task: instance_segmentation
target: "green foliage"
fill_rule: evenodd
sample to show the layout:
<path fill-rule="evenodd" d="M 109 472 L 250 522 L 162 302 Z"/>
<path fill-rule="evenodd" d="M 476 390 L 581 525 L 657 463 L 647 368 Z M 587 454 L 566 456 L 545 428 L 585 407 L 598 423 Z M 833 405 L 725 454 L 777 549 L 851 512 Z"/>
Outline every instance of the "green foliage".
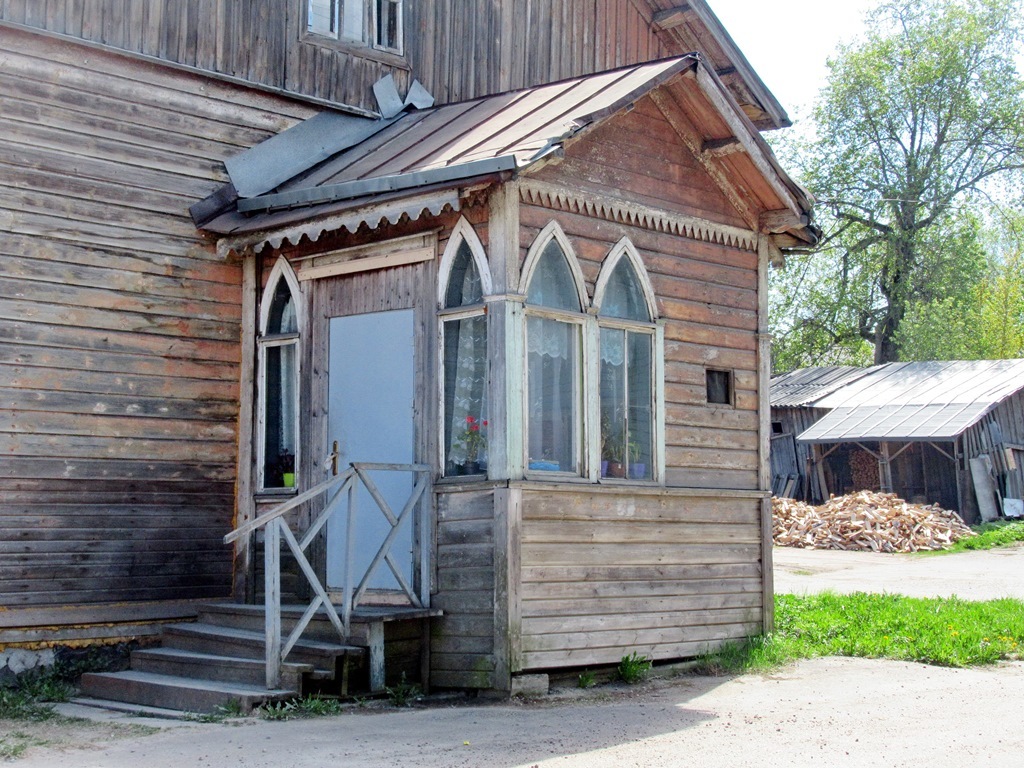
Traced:
<path fill-rule="evenodd" d="M 593 687 L 596 683 L 596 679 L 594 673 L 588 670 L 585 670 L 579 674 L 577 683 L 580 689 L 587 689 Z"/>
<path fill-rule="evenodd" d="M 257 708 L 256 713 L 261 719 L 273 721 L 281 721 L 302 718 L 308 718 L 330 716 L 340 714 L 344 711 L 344 706 L 338 699 L 316 695 L 284 701 L 267 702 Z"/>
<path fill-rule="evenodd" d="M 999 521 L 991 523 L 984 523 L 972 528 L 978 535 L 974 537 L 961 539 L 942 553 L 990 549 L 1013 545 L 1024 541 L 1024 521 Z"/>
<path fill-rule="evenodd" d="M 18 676 L 12 686 L 0 687 L 0 719 L 7 719 L 39 721 L 50 720 L 58 716 L 49 702 L 63 702 L 69 700 L 75 691 L 68 679 L 76 673 L 63 665 L 55 665 L 28 671 Z"/>
<path fill-rule="evenodd" d="M 45 742 L 23 731 L 15 731 L 0 736 L 0 760 L 14 760 L 22 756 L 25 751 L 28 747 L 45 745 Z"/>
<path fill-rule="evenodd" d="M 386 687 L 385 690 L 391 702 L 394 706 L 401 707 L 409 706 L 422 697 L 422 691 L 418 685 L 407 682 L 405 673 L 403 671 L 399 684 L 391 687 Z"/>
<path fill-rule="evenodd" d="M 706 668 L 724 672 L 766 671 L 798 659 L 828 656 L 848 656 L 913 661 L 941 666 L 960 667 L 993 663 L 1005 659 L 1020 659 L 1024 650 L 1024 603 L 1011 599 L 977 602 L 939 598 L 925 599 L 862 593 L 843 595 L 826 593 L 812 596 L 776 595 L 776 629 L 771 635 L 753 638 L 745 644 L 730 646 L 704 661 Z"/>
<path fill-rule="evenodd" d="M 641 656 L 636 651 L 630 654 L 622 657 L 617 668 L 618 677 L 624 682 L 631 685 L 639 683 L 645 680 L 651 669 L 652 665 L 649 659 L 645 656 Z"/>
<path fill-rule="evenodd" d="M 818 255 L 793 258 L 785 273 L 773 275 L 772 325 L 779 345 L 774 362 L 778 372 L 808 364 L 863 363 L 866 351 L 879 363 L 902 358 L 904 344 L 911 354 L 924 355 L 939 345 L 923 331 L 956 315 L 959 308 L 975 302 L 987 269 L 980 228 L 982 198 L 1007 197 L 1024 169 L 1024 83 L 1013 61 L 1022 41 L 1019 0 L 887 0 L 869 17 L 866 37 L 858 43 L 841 49 L 830 63 L 831 74 L 813 113 L 815 139 L 791 145 L 788 155 L 819 202 L 816 211 L 826 235 Z M 951 329 L 966 341 L 966 328 Z"/>

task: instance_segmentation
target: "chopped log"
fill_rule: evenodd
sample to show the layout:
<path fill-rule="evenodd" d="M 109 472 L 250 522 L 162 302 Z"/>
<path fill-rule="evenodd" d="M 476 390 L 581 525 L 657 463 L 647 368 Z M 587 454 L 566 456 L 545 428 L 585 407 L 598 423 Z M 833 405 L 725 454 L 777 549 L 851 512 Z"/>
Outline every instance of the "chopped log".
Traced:
<path fill-rule="evenodd" d="M 787 498 L 773 498 L 773 540 L 776 545 L 816 549 L 829 549 L 849 551 L 904 552 L 945 549 L 960 539 L 975 535 L 955 512 L 945 510 L 936 504 L 926 505 L 909 503 L 894 494 L 862 491 L 832 499 L 817 507 Z"/>

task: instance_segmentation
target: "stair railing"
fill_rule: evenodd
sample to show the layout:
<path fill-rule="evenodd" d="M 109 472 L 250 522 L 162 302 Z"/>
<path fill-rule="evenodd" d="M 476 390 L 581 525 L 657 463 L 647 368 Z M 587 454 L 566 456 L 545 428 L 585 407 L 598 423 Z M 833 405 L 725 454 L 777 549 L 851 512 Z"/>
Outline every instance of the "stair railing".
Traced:
<path fill-rule="evenodd" d="M 274 690 L 280 686 L 282 664 L 318 611 L 324 610 L 343 643 L 348 639 L 352 612 L 363 598 L 372 577 L 383 564 L 387 565 L 405 594 L 415 607 L 429 607 L 428 511 L 422 501 L 430 481 L 430 466 L 421 464 L 351 463 L 349 468 L 239 527 L 224 537 L 225 543 L 232 543 L 264 527 L 265 631 L 266 687 Z M 343 509 L 346 516 L 343 597 L 340 615 L 305 554 L 306 550 L 335 514 Z M 392 528 L 356 585 L 354 570 L 354 551 L 357 491 L 360 484 L 364 487 Z M 280 549 L 282 538 L 288 546 L 300 570 L 312 588 L 315 596 L 286 639 L 282 639 Z M 374 471 L 413 472 L 413 488 L 400 513 L 396 515 L 369 474 Z M 413 549 L 414 585 L 410 585 L 390 551 L 405 521 L 416 526 L 418 543 Z M 285 518 L 291 510 L 334 491 L 323 510 L 298 541 Z M 417 521 L 415 512 L 418 508 L 421 512 Z"/>

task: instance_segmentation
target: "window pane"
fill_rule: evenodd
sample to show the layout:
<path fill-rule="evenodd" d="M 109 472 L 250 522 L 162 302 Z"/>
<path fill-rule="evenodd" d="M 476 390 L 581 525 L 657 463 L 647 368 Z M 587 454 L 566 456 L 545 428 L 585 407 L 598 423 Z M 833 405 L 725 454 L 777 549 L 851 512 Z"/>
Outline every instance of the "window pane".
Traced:
<path fill-rule="evenodd" d="M 282 278 L 278 282 L 271 306 L 266 330 L 266 334 L 298 333 L 298 326 L 293 297 L 288 283 Z"/>
<path fill-rule="evenodd" d="M 281 345 L 265 346 L 265 421 L 264 444 L 264 488 L 293 487 L 294 483 L 296 444 L 297 386 L 297 342 Z"/>
<path fill-rule="evenodd" d="M 713 404 L 731 404 L 732 400 L 731 385 L 731 376 L 728 371 L 716 370 L 707 370 L 706 377 L 707 401 Z"/>
<path fill-rule="evenodd" d="M 396 51 L 401 48 L 399 38 L 399 15 L 401 11 L 400 0 L 377 0 L 377 44 L 381 47 Z"/>
<path fill-rule="evenodd" d="M 546 246 L 539 259 L 528 288 L 527 301 L 531 304 L 572 311 L 580 311 L 580 303 L 575 281 L 563 251 L 557 241 L 553 239 Z"/>
<path fill-rule="evenodd" d="M 364 37 L 363 24 L 364 15 L 363 10 L 363 2 L 366 0 L 343 0 L 342 5 L 343 9 L 341 30 L 343 38 L 351 40 L 362 41 Z"/>
<path fill-rule="evenodd" d="M 445 307 L 449 308 L 477 304 L 483 301 L 482 283 L 469 245 L 463 241 L 460 245 L 453 261 L 446 293 Z"/>
<path fill-rule="evenodd" d="M 601 473 L 602 477 L 645 479 L 653 477 L 653 390 L 652 386 L 653 338 L 651 334 L 603 328 L 601 332 L 601 368 L 600 391 L 601 429 Z"/>
<path fill-rule="evenodd" d="M 578 403 L 580 379 L 579 346 L 580 330 L 578 325 L 537 317 L 527 317 L 528 350 L 528 466 L 529 470 L 578 472 Z"/>
<path fill-rule="evenodd" d="M 600 387 L 601 435 L 601 476 L 606 477 L 625 477 L 626 465 L 626 441 L 627 437 L 626 418 L 627 413 L 626 398 L 626 363 L 625 332 L 617 329 L 601 329 L 600 339 L 601 347 Z"/>
<path fill-rule="evenodd" d="M 600 309 L 600 315 L 643 321 L 650 321 L 650 314 L 635 270 L 631 262 L 626 258 L 621 258 L 612 272 Z"/>
<path fill-rule="evenodd" d="M 336 0 L 308 0 L 307 22 L 309 31 L 319 34 L 336 36 L 336 26 L 334 14 Z"/>
<path fill-rule="evenodd" d="M 445 474 L 475 474 L 485 470 L 487 459 L 486 435 L 487 431 L 486 320 L 483 315 L 448 321 L 443 324 L 444 364 L 444 442 L 446 462 Z"/>
<path fill-rule="evenodd" d="M 645 333 L 627 332 L 628 437 L 627 469 L 628 477 L 636 479 L 650 479 L 653 475 L 653 336 Z"/>

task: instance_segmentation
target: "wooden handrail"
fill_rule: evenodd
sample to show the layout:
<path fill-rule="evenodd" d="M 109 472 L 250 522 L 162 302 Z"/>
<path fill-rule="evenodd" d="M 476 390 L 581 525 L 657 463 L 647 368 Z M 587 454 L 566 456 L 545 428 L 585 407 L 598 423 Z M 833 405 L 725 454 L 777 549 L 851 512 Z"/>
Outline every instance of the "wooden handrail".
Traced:
<path fill-rule="evenodd" d="M 346 471 L 336 475 L 274 508 L 270 511 L 240 526 L 228 534 L 223 539 L 224 543 L 231 543 L 277 519 L 296 507 L 322 494 L 334 485 L 345 481 L 354 475 L 356 470 L 351 466 Z"/>
<path fill-rule="evenodd" d="M 351 612 L 362 596 L 372 574 L 382 562 L 386 563 L 413 604 L 422 608 L 428 601 L 423 585 L 419 596 L 405 579 L 389 551 L 402 524 L 419 504 L 429 483 L 431 467 L 425 464 L 367 463 L 350 463 L 348 469 L 275 507 L 270 511 L 240 526 L 224 537 L 224 543 L 231 543 L 265 526 L 266 532 L 264 559 L 265 599 L 266 684 L 268 689 L 278 688 L 281 677 L 281 665 L 316 613 L 323 608 L 344 643 L 348 635 Z M 305 554 L 305 550 L 334 513 L 347 490 L 349 503 L 346 539 L 347 552 L 345 562 L 344 602 L 341 617 Z M 352 554 L 355 505 L 355 487 L 361 482 L 392 527 L 353 594 Z M 280 549 L 282 539 L 292 553 L 300 570 L 315 592 L 314 598 L 287 638 L 281 636 Z M 416 477 L 411 494 L 400 513 L 396 516 L 369 475 L 370 471 L 412 471 Z M 339 492 L 331 499 L 299 541 L 290 529 L 284 517 L 288 512 L 336 487 L 340 486 Z M 421 544 L 416 554 L 421 576 L 424 570 L 423 560 L 426 553 Z M 371 684 L 383 689 L 383 677 L 371 671 Z"/>

